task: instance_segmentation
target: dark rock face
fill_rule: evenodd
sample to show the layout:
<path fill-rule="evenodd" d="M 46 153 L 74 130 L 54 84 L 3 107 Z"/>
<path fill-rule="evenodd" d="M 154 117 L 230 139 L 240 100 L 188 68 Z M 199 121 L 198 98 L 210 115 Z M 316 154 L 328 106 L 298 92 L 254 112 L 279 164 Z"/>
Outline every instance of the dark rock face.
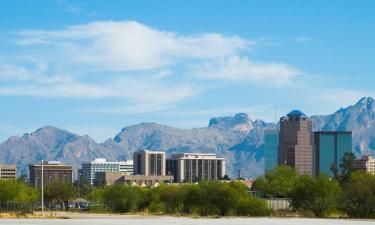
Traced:
<path fill-rule="evenodd" d="M 274 128 L 278 125 L 258 120 L 252 121 L 246 113 L 239 113 L 234 116 L 211 118 L 208 127 L 191 129 L 181 129 L 154 123 L 143 123 L 123 128 L 115 137 L 100 144 L 96 142 L 88 136 L 80 136 L 61 129 L 49 126 L 43 127 L 30 134 L 26 133 L 22 137 L 14 136 L 0 144 L 0 163 L 16 163 L 19 169 L 19 174 L 27 174 L 27 165 L 42 160 L 59 160 L 65 163 L 74 165 L 77 170 L 81 163 L 99 157 L 103 157 L 109 160 L 118 160 L 132 157 L 133 152 L 141 148 L 145 148 L 153 150 L 166 150 L 168 154 L 178 152 L 208 152 L 215 153 L 219 156 L 227 158 L 227 173 L 231 176 L 237 176 L 239 169 L 243 177 L 253 177 L 263 173 L 264 160 L 263 137 L 263 129 Z M 314 130 L 353 130 L 353 148 L 358 155 L 368 154 L 375 155 L 375 100 L 369 97 L 361 99 L 357 104 L 339 110 L 331 115 L 321 116 L 312 116 Z"/>

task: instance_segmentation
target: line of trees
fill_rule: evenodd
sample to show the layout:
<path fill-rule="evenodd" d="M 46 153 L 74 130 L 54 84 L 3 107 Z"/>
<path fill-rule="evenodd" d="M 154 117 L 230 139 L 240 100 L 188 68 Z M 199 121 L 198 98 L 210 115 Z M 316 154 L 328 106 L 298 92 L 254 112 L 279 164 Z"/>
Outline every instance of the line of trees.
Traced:
<path fill-rule="evenodd" d="M 4 211 L 28 212 L 33 210 L 34 204 L 37 200 L 39 195 L 36 189 L 29 186 L 23 181 L 21 180 L 0 180 L 0 211 Z"/>
<path fill-rule="evenodd" d="M 232 215 L 245 216 L 266 216 L 270 215 L 271 211 L 263 200 L 250 196 L 248 192 L 248 188 L 240 182 L 228 182 L 210 181 L 197 184 L 171 185 L 161 185 L 152 189 L 128 185 L 114 185 L 105 187 L 102 189 L 96 189 L 89 195 L 92 200 L 102 204 L 107 210 L 124 213 L 131 212 L 148 212 L 156 214 L 191 214 L 205 216 L 228 216 Z"/>
<path fill-rule="evenodd" d="M 257 178 L 254 183 L 252 189 L 263 193 L 265 197 L 288 198 L 292 199 L 291 205 L 297 211 L 305 215 L 312 214 L 317 217 L 325 217 L 334 214 L 344 214 L 353 218 L 375 218 L 375 176 L 367 173 L 353 170 L 353 162 L 355 158 L 352 153 L 346 153 L 339 166 L 340 170 L 334 165 L 332 165 L 332 170 L 334 174 L 333 178 L 326 176 L 322 174 L 316 177 L 298 175 L 295 170 L 287 166 L 280 166 L 269 172 L 264 176 Z"/>

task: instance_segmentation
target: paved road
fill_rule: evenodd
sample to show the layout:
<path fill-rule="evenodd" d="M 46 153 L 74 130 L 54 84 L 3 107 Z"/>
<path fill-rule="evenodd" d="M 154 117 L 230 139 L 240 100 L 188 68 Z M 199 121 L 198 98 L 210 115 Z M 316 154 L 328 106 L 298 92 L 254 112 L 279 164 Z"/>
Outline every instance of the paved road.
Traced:
<path fill-rule="evenodd" d="M 337 224 L 342 225 L 375 225 L 375 220 L 342 220 L 320 219 L 297 219 L 257 218 L 235 218 L 213 219 L 195 219 L 185 218 L 163 217 L 164 218 L 130 219 L 119 218 L 113 219 L 38 219 L 0 219 L 0 224 L 8 225 L 77 225 L 129 225 L 333 225 Z"/>

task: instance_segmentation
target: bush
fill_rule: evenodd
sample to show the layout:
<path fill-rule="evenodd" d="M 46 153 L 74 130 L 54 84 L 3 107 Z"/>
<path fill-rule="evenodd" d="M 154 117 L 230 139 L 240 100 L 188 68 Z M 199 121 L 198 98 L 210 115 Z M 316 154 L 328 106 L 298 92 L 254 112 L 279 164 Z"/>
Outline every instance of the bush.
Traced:
<path fill-rule="evenodd" d="M 112 185 L 114 186 L 110 186 L 106 187 L 103 193 L 103 201 L 105 205 L 109 207 L 112 211 L 117 212 L 133 212 L 138 211 L 140 205 L 142 194 L 142 193 L 139 187 L 134 187 L 127 185 Z"/>
<path fill-rule="evenodd" d="M 242 216 L 268 216 L 271 214 L 272 210 L 270 210 L 267 206 L 265 201 L 253 197 L 249 197 L 247 198 L 241 199 L 238 203 L 236 207 L 237 213 L 237 215 Z"/>
<path fill-rule="evenodd" d="M 254 198 L 249 195 L 247 187 L 242 184 L 237 182 L 223 183 L 216 181 L 210 181 L 197 184 L 173 185 L 162 185 L 158 187 L 150 189 L 125 185 L 115 185 L 107 187 L 102 191 L 93 191 L 91 195 L 96 196 L 95 198 L 103 201 L 104 205 L 114 212 L 134 212 L 147 209 L 151 213 L 161 214 L 165 213 L 170 214 L 182 214 L 186 213 L 191 214 L 198 214 L 202 216 L 226 216 L 231 215 L 260 216 L 269 215 L 270 211 L 263 201 Z M 95 193 L 99 195 L 102 194 L 102 198 L 95 195 Z"/>

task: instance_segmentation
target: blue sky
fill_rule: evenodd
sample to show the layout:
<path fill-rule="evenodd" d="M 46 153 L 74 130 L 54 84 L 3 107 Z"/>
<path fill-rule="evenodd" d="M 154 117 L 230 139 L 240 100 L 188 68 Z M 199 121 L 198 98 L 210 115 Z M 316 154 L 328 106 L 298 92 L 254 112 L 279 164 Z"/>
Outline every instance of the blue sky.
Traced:
<path fill-rule="evenodd" d="M 273 121 L 275 105 L 278 117 L 297 107 L 309 115 L 331 113 L 339 108 L 353 104 L 363 96 L 375 96 L 374 84 L 375 32 L 374 1 L 217 1 L 109 1 L 80 1 L 2 0 L 0 4 L 0 141 L 12 135 L 21 135 L 45 125 L 51 125 L 66 129 L 82 135 L 87 134 L 99 142 L 114 135 L 124 126 L 145 122 L 156 122 L 183 128 L 206 126 L 211 117 L 232 115 L 238 112 L 247 112 L 252 119 Z"/>

